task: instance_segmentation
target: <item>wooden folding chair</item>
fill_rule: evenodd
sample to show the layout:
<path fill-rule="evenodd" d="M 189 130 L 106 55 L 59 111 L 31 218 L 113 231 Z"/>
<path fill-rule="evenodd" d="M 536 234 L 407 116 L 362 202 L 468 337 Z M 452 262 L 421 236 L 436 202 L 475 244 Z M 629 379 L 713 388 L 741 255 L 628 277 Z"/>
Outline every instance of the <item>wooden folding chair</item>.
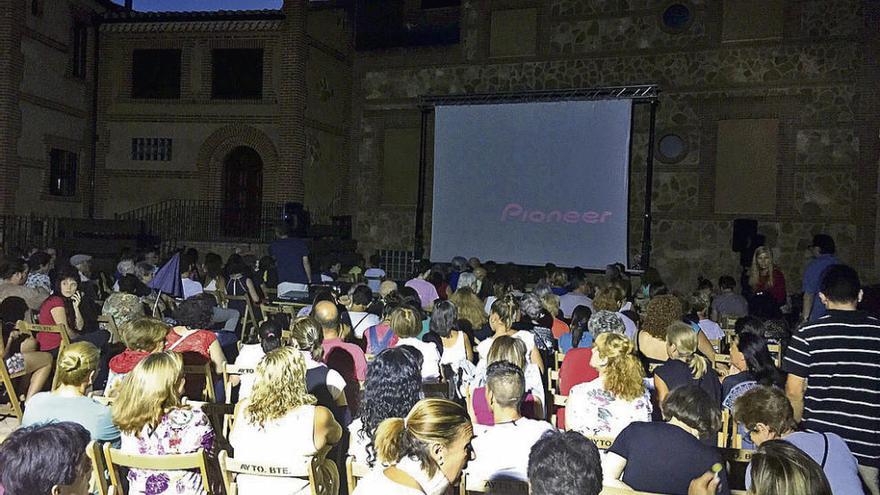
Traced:
<path fill-rule="evenodd" d="M 277 298 L 277 288 L 271 288 L 263 286 L 262 285 L 262 290 L 268 300 L 276 300 Z"/>
<path fill-rule="evenodd" d="M 191 454 L 157 455 L 141 455 L 125 453 L 120 450 L 112 448 L 110 444 L 103 444 L 104 458 L 110 479 L 110 484 L 114 492 L 120 495 L 125 494 L 122 482 L 121 474 L 117 468 L 119 466 L 131 469 L 168 471 L 187 470 L 198 470 L 204 490 L 208 495 L 214 495 L 207 471 L 208 461 L 206 452 L 202 448 Z"/>
<path fill-rule="evenodd" d="M 780 344 L 768 344 L 768 350 L 774 358 L 775 364 L 777 367 L 781 368 L 783 359 L 782 349 Z"/>
<path fill-rule="evenodd" d="M 607 436 L 593 435 L 583 435 L 595 444 L 599 450 L 606 450 L 610 449 L 614 442 L 616 437 Z"/>
<path fill-rule="evenodd" d="M 203 391 L 204 395 L 208 402 L 215 402 L 216 400 L 214 385 L 214 376 L 211 363 L 207 362 L 200 365 L 183 365 L 183 371 L 189 381 L 190 376 L 205 376 L 205 386 Z"/>
<path fill-rule="evenodd" d="M 466 495 L 476 493 L 481 493 L 511 495 L 529 495 L 529 486 L 527 481 L 512 480 L 508 479 L 490 480 L 481 480 L 469 475 L 465 472 L 462 476 L 461 482 L 459 488 L 459 495 Z"/>
<path fill-rule="evenodd" d="M 717 443 L 717 447 L 722 448 L 728 448 L 728 441 L 730 437 L 730 428 L 731 418 L 730 409 L 724 408 L 721 415 L 721 429 L 718 433 Z"/>
<path fill-rule="evenodd" d="M 112 315 L 107 314 L 106 316 L 102 314 L 98 317 L 97 321 L 100 327 L 101 327 L 109 332 L 111 336 L 110 343 L 115 343 L 122 342 L 121 334 L 120 334 L 118 326 L 116 325 L 115 320 Z"/>
<path fill-rule="evenodd" d="M 356 462 L 353 456 L 348 456 L 346 460 L 346 474 L 348 495 L 352 495 L 357 485 L 358 481 L 369 474 L 371 470 L 369 466 L 367 465 Z"/>
<path fill-rule="evenodd" d="M 102 453 L 101 445 L 94 441 L 90 441 L 86 448 L 86 454 L 91 461 L 92 466 L 92 470 L 90 482 L 90 489 L 89 494 L 108 495 L 108 488 L 109 484 L 106 475 L 106 467 Z"/>
<path fill-rule="evenodd" d="M 550 394 L 555 395 L 559 393 L 559 387 L 560 375 L 559 370 L 555 369 L 548 370 L 548 391 Z"/>
<path fill-rule="evenodd" d="M 552 409 L 551 407 L 552 412 L 550 416 L 550 424 L 555 426 L 557 423 L 557 415 L 556 411 L 560 408 L 566 406 L 567 400 L 567 396 L 557 394 L 553 394 Z"/>
<path fill-rule="evenodd" d="M 557 351 L 554 354 L 554 365 L 553 369 L 557 370 L 558 371 L 560 369 L 565 357 L 565 353 L 564 353 Z"/>
<path fill-rule="evenodd" d="M 326 450 L 322 453 L 308 457 L 294 464 L 276 464 L 241 461 L 229 457 L 225 450 L 221 451 L 218 457 L 220 469 L 227 495 L 237 495 L 238 491 L 237 484 L 235 480 L 238 475 L 246 475 L 279 478 L 295 478 L 308 480 L 311 495 L 337 495 L 339 488 L 339 474 L 334 463 L 325 457 Z"/>
<path fill-rule="evenodd" d="M 238 296 L 234 295 L 226 295 L 227 301 L 236 301 L 245 303 L 245 311 L 241 318 L 241 324 L 242 328 L 241 339 L 243 341 L 249 340 L 251 332 L 256 332 L 258 324 L 256 320 L 256 316 L 249 295 L 242 295 Z"/>
<path fill-rule="evenodd" d="M 15 416 L 20 423 L 22 419 L 23 413 L 19 396 L 14 387 L 13 379 L 27 375 L 24 370 L 11 374 L 7 366 L 6 361 L 2 356 L 5 355 L 5 343 L 0 337 L 0 381 L 5 389 L 9 400 L 9 405 L 0 406 L 0 417 L 6 417 Z"/>
<path fill-rule="evenodd" d="M 434 383 L 423 383 L 422 387 L 425 398 L 440 398 L 449 399 L 449 382 L 441 380 L 441 381 Z"/>
<path fill-rule="evenodd" d="M 23 320 L 19 320 L 16 324 L 16 330 L 33 335 L 37 333 L 52 333 L 60 335 L 61 339 L 59 350 L 59 355 L 70 343 L 70 337 L 68 331 L 67 326 L 62 324 L 56 325 L 44 325 L 29 323 Z M 56 389 L 58 385 L 58 373 L 56 368 L 53 378 L 52 390 Z"/>
<path fill-rule="evenodd" d="M 255 373 L 255 368 L 251 367 L 244 367 L 233 364 L 226 363 L 221 371 L 222 373 L 225 393 L 225 401 L 227 404 L 231 404 L 232 389 L 231 376 L 239 376 L 253 374 Z"/>
<path fill-rule="evenodd" d="M 717 371 L 722 371 L 730 365 L 730 354 L 722 354 L 716 353 L 712 362 L 713 368 Z"/>

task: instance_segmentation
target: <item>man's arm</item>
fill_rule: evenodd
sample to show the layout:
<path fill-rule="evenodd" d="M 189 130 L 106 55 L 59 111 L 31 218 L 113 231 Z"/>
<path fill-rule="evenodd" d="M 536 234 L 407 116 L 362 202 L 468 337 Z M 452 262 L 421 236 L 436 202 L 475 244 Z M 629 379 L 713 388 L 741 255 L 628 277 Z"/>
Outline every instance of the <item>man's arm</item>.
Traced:
<path fill-rule="evenodd" d="M 310 284 L 312 283 L 312 275 L 310 263 L 308 256 L 303 256 L 302 261 L 304 270 L 306 274 L 309 285 Z"/>
<path fill-rule="evenodd" d="M 803 415 L 804 401 L 804 397 L 806 385 L 806 379 L 790 373 L 787 378 L 785 389 L 786 394 L 791 403 L 794 413 L 795 422 L 801 422 Z"/>
<path fill-rule="evenodd" d="M 807 292 L 805 292 L 803 296 L 803 306 L 801 318 L 801 322 L 805 322 L 809 320 L 812 309 L 814 298 L 814 294 Z"/>

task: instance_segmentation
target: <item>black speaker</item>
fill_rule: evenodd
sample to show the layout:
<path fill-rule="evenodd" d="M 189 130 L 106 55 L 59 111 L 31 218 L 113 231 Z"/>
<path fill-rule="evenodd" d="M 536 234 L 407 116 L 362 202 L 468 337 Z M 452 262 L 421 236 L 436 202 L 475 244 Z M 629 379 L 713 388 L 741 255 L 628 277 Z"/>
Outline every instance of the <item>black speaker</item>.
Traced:
<path fill-rule="evenodd" d="M 757 234 L 758 223 L 757 220 L 751 219 L 735 219 L 733 223 L 732 246 L 732 251 L 741 253 L 749 248 Z"/>
<path fill-rule="evenodd" d="M 295 237 L 305 237 L 310 226 L 310 216 L 309 212 L 305 210 L 302 203 L 296 202 L 289 202 L 284 204 L 283 219 L 287 224 Z"/>

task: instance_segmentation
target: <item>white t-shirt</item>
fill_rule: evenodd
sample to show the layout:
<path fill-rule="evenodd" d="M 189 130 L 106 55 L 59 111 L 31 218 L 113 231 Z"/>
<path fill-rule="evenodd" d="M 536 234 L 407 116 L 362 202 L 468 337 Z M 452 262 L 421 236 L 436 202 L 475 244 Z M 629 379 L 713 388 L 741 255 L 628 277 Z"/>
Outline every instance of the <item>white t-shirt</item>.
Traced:
<path fill-rule="evenodd" d="M 182 278 L 182 288 L 184 300 L 190 297 L 204 293 L 203 285 L 199 282 L 188 278 Z"/>
<path fill-rule="evenodd" d="M 527 362 L 531 363 L 531 356 L 532 350 L 535 346 L 534 336 L 531 332 L 520 330 L 511 335 L 511 336 L 520 340 L 526 345 L 526 356 Z M 485 359 L 488 355 L 490 349 L 495 337 L 494 336 L 484 340 L 478 344 L 477 349 L 480 360 Z"/>
<path fill-rule="evenodd" d="M 479 480 L 489 480 L 499 477 L 510 479 L 527 480 L 528 459 L 531 448 L 541 437 L 545 433 L 553 428 L 548 422 L 521 418 L 515 421 L 488 426 L 475 425 L 475 437 L 472 444 L 476 459 L 469 462 L 467 469 L 468 476 L 473 476 Z"/>
<path fill-rule="evenodd" d="M 379 268 L 369 268 L 364 272 L 364 276 L 367 281 L 367 284 L 374 293 L 378 293 L 381 284 L 382 278 L 386 276 L 386 272 Z"/>
<path fill-rule="evenodd" d="M 343 378 L 336 370 L 329 369 L 326 378 L 326 386 L 333 399 L 336 400 L 343 394 L 346 384 L 345 380 Z M 313 359 L 310 352 L 300 351 L 304 358 L 306 364 L 307 370 L 322 367 L 326 367 L 325 363 L 318 362 Z"/>
<path fill-rule="evenodd" d="M 419 350 L 423 357 L 423 361 L 421 373 L 423 382 L 437 382 L 440 377 L 440 371 L 439 367 L 440 361 L 440 354 L 435 344 L 424 342 L 417 338 L 400 338 L 395 346 L 409 345 Z"/>
<path fill-rule="evenodd" d="M 241 461 L 295 466 L 308 461 L 307 457 L 316 453 L 313 438 L 315 406 L 303 405 L 289 412 L 283 417 L 265 424 L 262 428 L 248 421 L 245 408 L 243 409 L 233 426 L 229 439 L 230 443 L 235 450 L 235 459 Z M 310 494 L 309 480 L 295 478 L 277 478 L 265 476 L 239 475 L 237 479 L 238 491 L 241 495 L 284 494 Z"/>
<path fill-rule="evenodd" d="M 373 314 L 365 312 L 349 311 L 349 317 L 353 326 L 353 332 L 358 339 L 362 339 L 364 334 L 369 327 L 379 324 L 381 321 L 379 317 Z"/>
<path fill-rule="evenodd" d="M 433 478 L 429 479 L 427 475 L 421 468 L 421 464 L 416 460 L 404 458 L 397 463 L 396 467 L 414 479 L 422 489 L 416 490 L 399 484 L 387 478 L 384 473 L 384 468 L 375 469 L 358 483 L 354 491 L 354 495 L 440 495 L 446 493 L 449 484 L 442 472 L 438 470 Z"/>
<path fill-rule="evenodd" d="M 467 360 L 467 354 L 465 344 L 465 335 L 463 331 L 458 331 L 458 337 L 452 347 L 446 348 L 444 346 L 440 361 L 440 366 L 447 364 L 452 365 L 455 367 L 463 360 Z"/>
<path fill-rule="evenodd" d="M 571 318 L 573 310 L 579 305 L 587 306 L 593 312 L 593 303 L 592 299 L 585 295 L 574 292 L 568 292 L 560 297 L 560 308 L 566 318 Z"/>
<path fill-rule="evenodd" d="M 243 344 L 235 361 L 236 366 L 250 368 L 255 368 L 265 355 L 262 348 L 261 344 Z M 250 396 L 252 391 L 256 376 L 252 373 L 240 375 L 239 401 L 242 401 Z"/>
<path fill-rule="evenodd" d="M 701 319 L 698 324 L 702 332 L 706 335 L 707 339 L 712 340 L 718 340 L 724 338 L 725 334 L 721 327 L 715 322 L 709 319 Z"/>

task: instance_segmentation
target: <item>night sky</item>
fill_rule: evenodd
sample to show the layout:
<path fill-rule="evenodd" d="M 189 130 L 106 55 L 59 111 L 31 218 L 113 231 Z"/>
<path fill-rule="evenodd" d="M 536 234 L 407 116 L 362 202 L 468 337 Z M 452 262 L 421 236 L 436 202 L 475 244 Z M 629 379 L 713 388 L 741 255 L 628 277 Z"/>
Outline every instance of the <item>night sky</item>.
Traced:
<path fill-rule="evenodd" d="M 284 0 L 134 0 L 134 6 L 135 10 L 144 11 L 195 11 L 228 10 L 269 9 L 274 9 L 279 8 Z M 124 0 L 113 0 L 115 3 L 124 4 Z"/>

